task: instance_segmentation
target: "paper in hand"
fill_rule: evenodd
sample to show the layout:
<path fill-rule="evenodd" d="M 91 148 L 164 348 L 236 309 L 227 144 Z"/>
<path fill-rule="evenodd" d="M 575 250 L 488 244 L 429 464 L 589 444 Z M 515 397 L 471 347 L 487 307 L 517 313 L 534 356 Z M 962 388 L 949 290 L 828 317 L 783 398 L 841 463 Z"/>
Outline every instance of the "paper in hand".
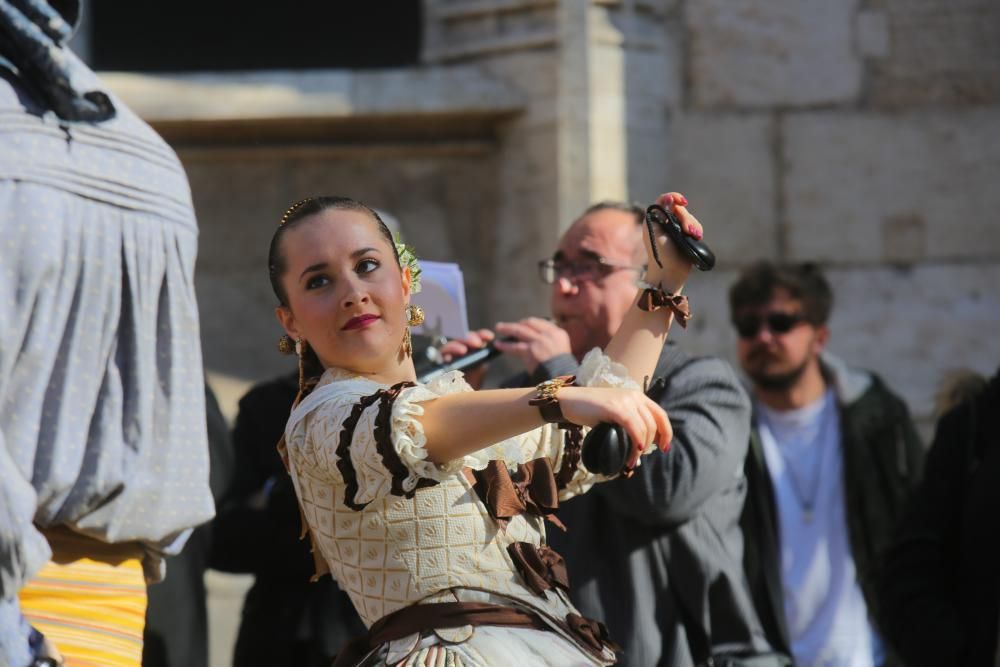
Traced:
<path fill-rule="evenodd" d="M 452 339 L 465 337 L 469 334 L 463 273 L 456 263 L 449 263 L 420 260 L 422 290 L 411 297 L 411 302 L 424 308 L 425 320 L 423 324 L 412 329 L 413 333 L 434 337 L 443 336 Z"/>

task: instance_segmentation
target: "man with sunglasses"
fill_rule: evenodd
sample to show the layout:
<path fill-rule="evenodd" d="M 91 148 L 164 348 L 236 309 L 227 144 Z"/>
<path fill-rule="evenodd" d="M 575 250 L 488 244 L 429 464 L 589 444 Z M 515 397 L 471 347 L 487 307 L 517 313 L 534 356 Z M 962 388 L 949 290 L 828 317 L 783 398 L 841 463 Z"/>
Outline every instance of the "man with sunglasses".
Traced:
<path fill-rule="evenodd" d="M 797 665 L 851 666 L 900 664 L 879 638 L 876 593 L 880 562 L 901 511 L 922 470 L 923 450 L 905 405 L 876 375 L 849 367 L 824 350 L 830 334 L 827 324 L 833 301 L 831 287 L 813 264 L 779 265 L 763 262 L 748 268 L 730 290 L 731 318 L 738 334 L 737 351 L 739 362 L 752 384 L 754 411 L 751 445 L 745 468 L 749 485 L 743 520 L 746 547 L 745 566 L 757 609 L 772 644 L 793 654 Z"/>
<path fill-rule="evenodd" d="M 569 531 L 549 530 L 549 544 L 566 558 L 572 597 L 583 614 L 606 623 L 611 637 L 625 648 L 619 663 L 634 667 L 702 665 L 713 659 L 718 666 L 744 664 L 731 661 L 753 655 L 759 667 L 787 665 L 783 656 L 763 656 L 770 651 L 742 573 L 742 542 L 738 526 L 744 495 L 743 463 L 749 436 L 750 403 L 732 368 L 719 358 L 693 358 L 670 342 L 664 348 L 652 380 L 675 431 L 670 452 L 649 454 L 631 479 L 615 479 L 561 505 L 559 515 Z M 553 321 L 535 317 L 496 326 L 496 335 L 514 340 L 495 341 L 496 347 L 522 360 L 527 371 L 502 384 L 527 387 L 556 376 L 576 374 L 580 359 L 593 347 L 604 347 L 634 301 L 637 281 L 643 276 L 643 209 L 616 202 L 602 202 L 587 209 L 563 235 L 553 256 L 539 263 L 540 279 L 549 286 Z M 494 338 L 493 332 L 483 330 L 464 341 L 452 341 L 443 351 L 457 356 Z"/>

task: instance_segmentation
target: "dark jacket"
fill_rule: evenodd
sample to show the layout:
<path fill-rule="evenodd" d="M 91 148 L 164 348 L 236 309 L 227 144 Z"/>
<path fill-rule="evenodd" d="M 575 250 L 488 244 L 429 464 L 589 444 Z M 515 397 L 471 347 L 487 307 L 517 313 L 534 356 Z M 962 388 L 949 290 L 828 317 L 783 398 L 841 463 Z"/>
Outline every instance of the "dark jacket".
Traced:
<path fill-rule="evenodd" d="M 713 653 L 736 652 L 756 653 L 769 651 L 740 568 L 743 546 L 738 524 L 745 491 L 742 467 L 749 430 L 750 404 L 730 365 L 716 358 L 693 358 L 669 343 L 660 356 L 654 378 L 662 378 L 668 383 L 659 400 L 670 417 L 675 433 L 669 453 L 655 452 L 645 457 L 633 477 L 596 485 L 590 492 L 564 503 L 558 512 L 569 531 L 548 530 L 549 543 L 567 559 L 572 599 L 583 614 L 607 623 L 611 636 L 625 648 L 620 664 L 638 667 L 695 665 L 705 659 L 709 645 Z M 551 374 L 575 373 L 577 362 L 567 355 L 547 363 L 533 378 L 519 377 L 522 386 Z M 697 637 L 688 637 L 684 616 Z"/>
<path fill-rule="evenodd" d="M 906 502 L 920 477 L 923 464 L 924 450 L 904 402 L 891 392 L 880 378 L 870 373 L 849 368 L 832 355 L 824 354 L 822 360 L 824 375 L 835 391 L 840 411 L 846 512 L 850 544 L 861 590 L 877 631 L 881 628 L 876 586 L 881 575 L 880 562 L 887 549 Z M 750 451 L 746 460 L 746 475 L 749 485 L 742 521 L 746 545 L 744 563 L 757 610 L 771 644 L 790 653 L 790 643 L 783 603 L 779 529 L 773 488 L 756 427 L 752 431 Z M 899 664 L 890 650 L 885 665 Z"/>
<path fill-rule="evenodd" d="M 255 580 L 244 601 L 241 623 L 234 652 L 233 667 L 252 667 L 267 665 L 327 666 L 342 645 L 365 630 L 348 597 L 329 576 L 310 583 L 315 571 L 308 540 L 301 540 L 299 507 L 291 480 L 276 451 L 276 445 L 283 432 L 297 391 L 297 373 L 256 385 L 240 400 L 233 436 L 236 461 L 236 479 L 231 499 L 221 507 L 213 524 L 214 536 L 212 567 L 223 571 L 255 574 Z"/>
<path fill-rule="evenodd" d="M 881 588 L 883 628 L 909 667 L 928 667 L 942 665 L 993 666 L 998 657 L 998 605 L 1000 601 L 1000 372 L 983 393 L 951 410 L 939 420 L 934 441 L 928 454 L 926 474 L 909 503 L 887 560 Z"/>

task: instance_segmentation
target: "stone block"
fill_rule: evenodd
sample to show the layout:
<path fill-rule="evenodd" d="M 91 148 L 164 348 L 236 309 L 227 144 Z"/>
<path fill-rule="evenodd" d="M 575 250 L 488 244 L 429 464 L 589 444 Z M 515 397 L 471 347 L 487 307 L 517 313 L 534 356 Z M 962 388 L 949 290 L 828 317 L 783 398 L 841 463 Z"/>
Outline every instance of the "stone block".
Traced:
<path fill-rule="evenodd" d="M 823 112 L 792 114 L 783 121 L 786 213 L 789 224 L 788 248 L 791 258 L 841 262 L 876 262 L 909 263 L 927 259 L 994 258 L 1000 255 L 1000 228 L 996 224 L 996 211 L 1000 209 L 1000 190 L 996 186 L 1000 165 L 1000 108 L 963 110 L 939 110 L 896 115 Z"/>
<path fill-rule="evenodd" d="M 890 39 L 888 15 L 885 11 L 872 9 L 859 11 L 857 19 L 857 35 L 858 51 L 862 56 L 882 58 L 890 54 Z"/>
<path fill-rule="evenodd" d="M 473 64 L 373 71 L 324 70 L 308 71 L 262 71 L 215 73 L 168 74 L 107 73 L 101 76 L 105 83 L 147 122 L 262 120 L 301 118 L 332 119 L 354 117 L 362 114 L 383 115 L 442 114 L 515 112 L 522 104 L 516 88 L 505 86 L 479 66 Z"/>
<path fill-rule="evenodd" d="M 985 263 L 920 265 L 910 269 L 896 269 L 883 267 L 830 269 L 827 274 L 835 293 L 829 348 L 853 364 L 872 369 L 881 375 L 895 391 L 903 396 L 916 416 L 926 421 L 932 416 L 935 395 L 946 373 L 955 369 L 966 368 L 991 376 L 1000 364 L 1000 295 L 995 288 L 1000 282 L 1000 263 L 995 260 Z"/>
<path fill-rule="evenodd" d="M 944 3 L 939 0 L 886 0 L 885 5 L 891 42 L 889 54 L 872 62 L 868 95 L 875 105 L 894 108 L 910 108 L 916 104 L 979 104 L 1000 102 L 1000 5 L 992 0 L 960 0 Z"/>
<path fill-rule="evenodd" d="M 696 112 L 672 116 L 670 126 L 671 146 L 660 155 L 667 157 L 669 168 L 662 171 L 664 184 L 670 189 L 684 192 L 691 203 L 691 209 L 706 224 L 706 237 L 722 266 L 738 266 L 757 259 L 775 257 L 778 250 L 778 231 L 775 204 L 775 170 L 771 117 L 763 114 L 732 114 Z M 646 167 L 656 169 L 655 163 Z"/>
<path fill-rule="evenodd" d="M 700 107 L 735 106 L 787 106 L 849 103 L 860 97 L 862 81 L 862 63 L 854 47 L 854 31 L 857 0 L 830 2 L 826 0 L 699 0 L 684 5 L 686 27 L 689 35 L 689 79 L 694 104 Z"/>

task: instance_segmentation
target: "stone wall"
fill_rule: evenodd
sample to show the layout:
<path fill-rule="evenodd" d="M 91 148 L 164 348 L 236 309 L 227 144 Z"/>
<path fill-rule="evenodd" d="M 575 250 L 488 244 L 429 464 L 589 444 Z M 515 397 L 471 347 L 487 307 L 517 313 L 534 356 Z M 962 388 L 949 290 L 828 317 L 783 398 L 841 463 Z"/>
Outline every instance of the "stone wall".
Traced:
<path fill-rule="evenodd" d="M 1000 359 L 1000 301 L 995 288 L 1000 270 L 1000 229 L 994 220 L 1000 197 L 993 185 L 1000 167 L 1000 5 L 982 0 L 424 0 L 424 64 L 413 69 L 377 72 L 260 73 L 147 77 L 112 75 L 113 86 L 175 144 L 188 167 L 203 232 L 198 272 L 207 363 L 211 369 L 244 383 L 269 376 L 285 364 L 269 354 L 275 332 L 261 258 L 273 218 L 289 201 L 316 191 L 351 192 L 396 214 L 419 251 L 434 259 L 459 258 L 466 273 L 474 326 L 546 311 L 546 293 L 534 277 L 533 263 L 550 251 L 558 235 L 587 203 L 607 197 L 647 202 L 664 188 L 683 190 L 706 223 L 720 262 L 717 271 L 692 279 L 697 325 L 676 337 L 697 352 L 730 355 L 734 344 L 724 295 L 739 269 L 755 259 L 814 260 L 826 267 L 837 293 L 831 349 L 884 375 L 926 422 L 942 373 L 960 365 L 991 373 Z"/>
<path fill-rule="evenodd" d="M 557 236 L 588 203 L 608 197 L 647 202 L 665 188 L 684 191 L 708 227 L 708 238 L 721 260 L 715 272 L 694 276 L 688 289 L 697 315 L 691 327 L 671 334 L 694 352 L 731 357 L 735 339 L 728 321 L 727 290 L 741 268 L 757 259 L 819 261 L 837 291 L 830 348 L 853 362 L 880 372 L 905 398 L 928 431 L 935 389 L 946 371 L 962 366 L 991 374 L 1000 362 L 1000 206 L 1000 4 L 984 0 L 424 0 L 424 62 L 420 67 L 380 72 L 261 72 L 167 76 L 107 75 L 113 89 L 175 145 L 189 172 L 202 232 L 197 277 L 206 365 L 230 415 L 247 384 L 283 372 L 292 363 L 272 351 L 278 330 L 264 268 L 267 240 L 284 206 L 319 191 L 353 194 L 398 216 L 410 241 L 428 258 L 460 260 L 465 273 L 473 326 L 546 312 L 546 290 L 535 280 L 534 263 L 553 249 Z M 231 638 L 215 626 L 212 663 L 227 664 Z"/>
<path fill-rule="evenodd" d="M 683 22 L 685 49 L 675 64 L 685 85 L 682 99 L 670 108 L 672 151 L 670 183 L 685 191 L 711 227 L 709 237 L 721 255 L 719 274 L 691 285 L 704 317 L 691 333 L 678 335 L 703 352 L 731 354 L 734 338 L 727 326 L 726 290 L 741 265 L 758 258 L 818 262 L 825 267 L 836 292 L 830 349 L 883 375 L 928 427 L 937 386 L 947 370 L 964 366 L 992 374 L 1000 363 L 1000 298 L 994 289 L 1000 277 L 1000 228 L 996 223 L 1000 192 L 994 187 L 1000 168 L 1000 6 L 987 0 L 921 1 L 686 0 L 673 9 Z"/>

